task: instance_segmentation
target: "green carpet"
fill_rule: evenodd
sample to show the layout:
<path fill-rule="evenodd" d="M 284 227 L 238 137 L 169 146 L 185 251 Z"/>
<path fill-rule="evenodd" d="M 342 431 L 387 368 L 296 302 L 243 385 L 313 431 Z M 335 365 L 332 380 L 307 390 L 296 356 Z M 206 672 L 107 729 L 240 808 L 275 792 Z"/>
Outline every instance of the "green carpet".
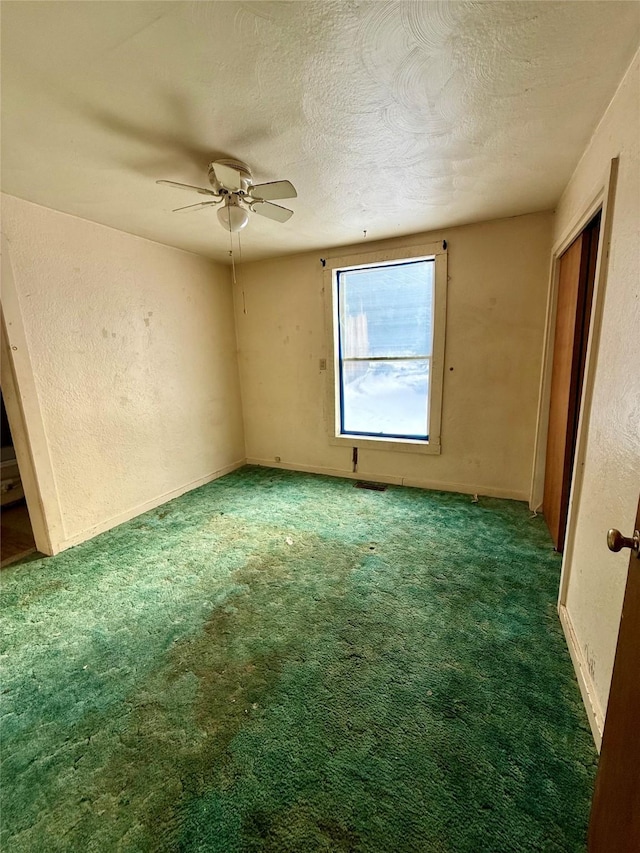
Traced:
<path fill-rule="evenodd" d="M 533 518 L 522 503 L 392 487 L 383 493 L 354 489 L 352 481 L 247 467 L 188 494 L 54 558 L 11 567 L 2 573 L 2 842 L 6 851 L 214 851 L 222 853 L 335 851 L 447 853 L 583 851 L 596 755 L 555 610 L 560 565 L 541 518 Z"/>

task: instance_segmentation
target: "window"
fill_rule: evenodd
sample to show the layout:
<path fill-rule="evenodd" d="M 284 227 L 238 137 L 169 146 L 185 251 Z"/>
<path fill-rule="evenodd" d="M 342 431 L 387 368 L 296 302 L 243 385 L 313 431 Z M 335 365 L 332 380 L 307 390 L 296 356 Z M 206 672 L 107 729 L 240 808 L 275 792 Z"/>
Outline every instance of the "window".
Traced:
<path fill-rule="evenodd" d="M 436 252 L 426 254 L 424 248 L 373 254 L 351 259 L 334 259 L 327 274 L 330 278 L 333 355 L 329 386 L 331 414 L 330 440 L 335 443 L 439 453 L 446 286 L 446 250 L 439 243 Z"/>

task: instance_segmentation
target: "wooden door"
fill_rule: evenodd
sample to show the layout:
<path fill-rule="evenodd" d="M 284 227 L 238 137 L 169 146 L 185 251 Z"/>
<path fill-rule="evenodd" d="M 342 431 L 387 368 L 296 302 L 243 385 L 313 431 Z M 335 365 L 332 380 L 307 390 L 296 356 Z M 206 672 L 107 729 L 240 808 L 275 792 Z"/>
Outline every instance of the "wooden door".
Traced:
<path fill-rule="evenodd" d="M 554 346 L 543 502 L 543 513 L 557 551 L 562 551 L 564 545 L 570 488 L 575 450 L 594 282 L 600 218 L 599 213 L 560 258 L 557 306 Z"/>
<path fill-rule="evenodd" d="M 640 556 L 637 550 L 631 553 L 615 659 L 589 829 L 589 853 L 629 853 L 640 850 Z M 634 530 L 640 531 L 640 500 Z"/>

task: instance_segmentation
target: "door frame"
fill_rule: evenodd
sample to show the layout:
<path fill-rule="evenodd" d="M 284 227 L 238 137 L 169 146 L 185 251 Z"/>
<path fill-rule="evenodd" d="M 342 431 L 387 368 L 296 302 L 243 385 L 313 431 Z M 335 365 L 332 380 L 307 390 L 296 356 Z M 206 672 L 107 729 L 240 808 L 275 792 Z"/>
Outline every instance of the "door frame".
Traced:
<path fill-rule="evenodd" d="M 600 748 L 604 716 L 595 699 L 587 669 L 576 645 L 572 625 L 565 608 L 570 572 L 574 549 L 579 505 L 582 489 L 591 405 L 592 401 L 604 305 L 619 159 L 614 158 L 589 201 L 575 217 L 552 247 L 551 255 L 539 397 L 529 507 L 536 512 L 541 508 L 544 485 L 548 421 L 549 415 L 557 298 L 560 266 L 560 258 L 600 209 L 601 216 L 591 313 L 573 466 L 569 497 L 566 531 L 557 607 L 574 665 L 596 745 Z"/>
<path fill-rule="evenodd" d="M 6 234 L 1 234 L 2 297 L 0 304 L 0 382 L 37 550 L 47 555 L 52 555 L 60 551 L 60 544 L 65 538 L 60 505 L 34 374 L 9 252 L 10 246 Z"/>

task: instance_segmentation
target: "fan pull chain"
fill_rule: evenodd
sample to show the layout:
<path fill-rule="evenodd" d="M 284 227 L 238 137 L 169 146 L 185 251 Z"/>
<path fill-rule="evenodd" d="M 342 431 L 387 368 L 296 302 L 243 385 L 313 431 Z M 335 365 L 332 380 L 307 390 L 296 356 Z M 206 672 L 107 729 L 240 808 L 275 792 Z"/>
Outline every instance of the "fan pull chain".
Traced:
<path fill-rule="evenodd" d="M 241 267 L 242 265 L 242 254 L 241 241 L 240 232 L 238 232 L 238 243 L 239 261 Z M 246 300 L 245 296 L 244 287 L 242 287 L 243 307 L 243 312 L 246 316 L 247 313 L 246 308 Z"/>
<path fill-rule="evenodd" d="M 234 257 L 233 250 L 233 246 L 232 233 L 229 229 L 230 239 L 230 249 L 229 253 L 231 258 L 232 264 L 232 278 L 233 284 L 236 284 L 236 277 Z"/>

